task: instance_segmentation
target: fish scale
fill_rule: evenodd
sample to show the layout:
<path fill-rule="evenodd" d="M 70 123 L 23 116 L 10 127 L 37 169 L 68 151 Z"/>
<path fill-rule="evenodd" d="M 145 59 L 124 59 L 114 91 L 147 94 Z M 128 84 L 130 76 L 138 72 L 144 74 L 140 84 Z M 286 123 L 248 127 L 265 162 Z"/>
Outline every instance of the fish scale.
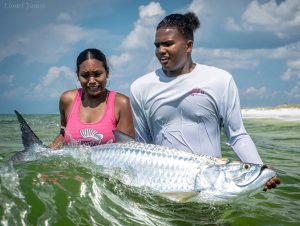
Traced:
<path fill-rule="evenodd" d="M 128 143 L 116 144 L 111 144 L 101 145 L 96 148 L 101 151 L 91 152 L 91 161 L 106 168 L 118 168 L 123 169 L 124 174 L 128 174 L 123 177 L 128 179 L 127 175 L 131 175 L 130 182 L 128 185 L 139 187 L 151 187 L 153 190 L 161 192 L 187 192 L 195 190 L 195 182 L 196 176 L 199 170 L 197 158 L 192 158 L 189 154 L 174 149 L 164 148 L 155 148 L 158 146 L 139 144 L 139 147 L 133 141 Z M 126 180 L 122 182 L 126 183 Z"/>

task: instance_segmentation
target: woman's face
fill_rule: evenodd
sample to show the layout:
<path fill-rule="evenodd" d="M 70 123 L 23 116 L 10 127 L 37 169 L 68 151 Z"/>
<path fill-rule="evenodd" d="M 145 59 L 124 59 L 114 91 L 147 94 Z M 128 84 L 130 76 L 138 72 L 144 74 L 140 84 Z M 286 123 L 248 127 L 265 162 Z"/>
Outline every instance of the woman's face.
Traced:
<path fill-rule="evenodd" d="M 90 59 L 83 61 L 79 66 L 78 78 L 85 93 L 91 96 L 96 96 L 101 95 L 105 93 L 106 84 L 107 82 L 108 74 L 102 62 L 96 59 Z"/>

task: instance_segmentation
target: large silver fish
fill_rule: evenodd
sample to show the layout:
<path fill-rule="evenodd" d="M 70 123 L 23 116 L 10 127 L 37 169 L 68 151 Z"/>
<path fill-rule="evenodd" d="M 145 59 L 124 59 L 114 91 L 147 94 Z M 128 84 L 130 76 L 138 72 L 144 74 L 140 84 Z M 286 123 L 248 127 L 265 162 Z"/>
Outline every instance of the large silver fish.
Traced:
<path fill-rule="evenodd" d="M 67 147 L 59 150 L 50 151 L 45 147 L 41 149 L 35 154 L 44 156 L 59 155 L 70 155 L 76 158 L 81 158 L 93 163 L 102 167 L 103 171 L 111 176 L 115 177 L 123 183 L 127 185 L 146 189 L 160 194 L 166 197 L 179 202 L 196 201 L 219 201 L 239 198 L 253 194 L 262 189 L 264 184 L 272 177 L 276 175 L 275 171 L 263 165 L 243 163 L 238 161 L 232 162 L 224 158 L 219 158 L 197 155 L 182 151 L 152 144 L 147 144 L 136 142 L 121 132 L 115 131 L 115 136 L 117 143 L 100 145 L 84 149 Z M 42 146 L 42 143 L 33 132 L 20 114 L 16 112 L 21 127 L 23 142 L 25 150 L 16 154 L 10 159 L 14 161 L 30 159 L 27 149 L 33 145 Z"/>

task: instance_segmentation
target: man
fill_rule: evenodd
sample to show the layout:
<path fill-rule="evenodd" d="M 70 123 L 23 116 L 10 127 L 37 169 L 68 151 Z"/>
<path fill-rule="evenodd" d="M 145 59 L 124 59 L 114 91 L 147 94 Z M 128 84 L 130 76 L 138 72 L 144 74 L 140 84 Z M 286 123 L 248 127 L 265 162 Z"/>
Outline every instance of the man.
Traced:
<path fill-rule="evenodd" d="M 158 144 L 190 152 L 218 157 L 221 156 L 220 133 L 222 126 L 228 139 L 228 143 L 243 162 L 262 164 L 262 161 L 252 140 L 244 128 L 241 115 L 238 91 L 232 76 L 226 71 L 210 66 L 194 63 L 191 56 L 193 45 L 193 33 L 200 25 L 198 18 L 192 13 L 185 14 L 172 14 L 166 17 L 158 24 L 155 37 L 156 55 L 162 67 L 137 79 L 131 86 L 131 92 L 130 99 L 133 111 L 136 137 L 138 141 Z M 275 176 L 266 183 L 264 190 L 274 187 L 281 182 Z"/>

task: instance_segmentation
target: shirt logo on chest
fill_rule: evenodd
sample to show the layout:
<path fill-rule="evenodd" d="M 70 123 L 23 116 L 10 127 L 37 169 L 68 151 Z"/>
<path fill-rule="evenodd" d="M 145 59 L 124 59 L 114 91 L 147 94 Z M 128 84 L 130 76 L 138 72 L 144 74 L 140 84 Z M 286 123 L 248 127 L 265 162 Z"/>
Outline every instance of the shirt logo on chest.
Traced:
<path fill-rule="evenodd" d="M 201 90 L 203 89 L 198 88 L 194 88 L 190 91 L 190 95 L 193 96 L 198 96 L 206 93 L 204 92 L 206 91 Z"/>
<path fill-rule="evenodd" d="M 80 133 L 83 138 L 88 139 L 92 139 L 96 141 L 101 141 L 103 138 L 103 134 L 100 134 L 97 132 L 98 131 L 92 128 L 84 128 L 80 130 Z"/>

